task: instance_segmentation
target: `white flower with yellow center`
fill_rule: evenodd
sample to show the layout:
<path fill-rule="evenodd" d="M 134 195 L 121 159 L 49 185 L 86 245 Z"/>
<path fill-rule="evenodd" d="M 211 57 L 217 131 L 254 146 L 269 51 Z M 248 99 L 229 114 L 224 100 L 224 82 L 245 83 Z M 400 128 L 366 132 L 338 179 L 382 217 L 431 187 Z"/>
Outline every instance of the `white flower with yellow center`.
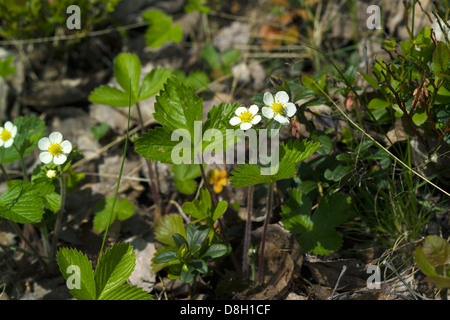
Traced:
<path fill-rule="evenodd" d="M 12 146 L 15 137 L 17 133 L 17 127 L 13 125 L 10 121 L 7 121 L 4 125 L 4 127 L 0 127 L 0 147 L 8 148 Z"/>
<path fill-rule="evenodd" d="M 262 108 L 262 113 L 265 117 L 269 119 L 273 119 L 277 121 L 283 125 L 289 125 L 289 118 L 293 116 L 296 112 L 296 107 L 293 103 L 289 102 L 289 98 L 288 94 L 284 91 L 280 91 L 275 94 L 275 98 L 271 93 L 267 92 L 263 95 L 263 100 L 266 106 Z"/>
<path fill-rule="evenodd" d="M 257 114 L 259 110 L 258 106 L 254 105 L 252 105 L 248 108 L 244 107 L 240 107 L 235 110 L 235 112 L 236 116 L 230 119 L 229 123 L 234 126 L 241 124 L 240 125 L 240 129 L 245 131 L 246 130 L 250 129 L 253 125 L 255 125 L 261 121 L 261 116 Z"/>
<path fill-rule="evenodd" d="M 52 132 L 47 139 L 47 137 L 41 138 L 38 143 L 38 148 L 42 151 L 39 156 L 39 158 L 45 165 L 53 161 L 54 164 L 59 165 L 63 164 L 67 159 L 67 155 L 71 152 L 72 148 L 72 144 L 67 140 L 63 141 L 63 137 L 61 133 L 57 132 Z"/>

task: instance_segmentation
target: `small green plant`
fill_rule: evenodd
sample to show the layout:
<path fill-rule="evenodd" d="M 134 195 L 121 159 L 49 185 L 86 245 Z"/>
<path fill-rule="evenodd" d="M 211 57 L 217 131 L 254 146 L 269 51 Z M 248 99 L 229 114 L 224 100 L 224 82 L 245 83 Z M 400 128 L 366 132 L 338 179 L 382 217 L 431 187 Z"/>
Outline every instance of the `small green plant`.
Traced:
<path fill-rule="evenodd" d="M 97 202 L 93 209 L 94 215 L 95 215 L 93 227 L 99 234 L 106 230 L 116 219 L 121 221 L 125 220 L 129 218 L 135 213 L 135 207 L 127 198 L 118 200 L 113 211 L 113 207 L 114 197 L 108 197 L 104 198 Z"/>
<path fill-rule="evenodd" d="M 208 44 L 202 48 L 201 55 L 202 60 L 210 71 L 212 78 L 216 79 L 224 75 L 231 73 L 231 66 L 239 61 L 242 53 L 239 49 L 233 48 L 228 49 L 223 52 L 219 52 L 219 50 L 212 44 Z"/>
<path fill-rule="evenodd" d="M 157 93 L 161 90 L 164 83 L 171 74 L 170 70 L 162 68 L 156 68 L 144 76 L 142 83 L 140 78 L 142 66 L 137 55 L 129 53 L 121 53 L 114 59 L 114 75 L 117 82 L 120 86 L 122 90 L 109 86 L 103 85 L 95 89 L 89 96 L 89 100 L 94 103 L 109 105 L 115 107 L 126 107 L 136 105 L 141 129 L 141 133 L 145 131 L 145 126 L 140 107 L 139 102 L 149 98 Z M 149 182 L 155 203 L 159 206 L 160 204 L 158 187 L 155 181 L 155 175 L 151 160 L 147 160 L 147 165 L 149 173 Z"/>
<path fill-rule="evenodd" d="M 201 170 L 198 165 L 179 163 L 181 164 L 174 164 L 171 169 L 173 176 L 174 180 L 174 184 L 178 191 L 183 194 L 189 195 L 194 194 L 197 189 L 197 183 L 195 179 L 201 176 Z"/>
<path fill-rule="evenodd" d="M 155 233 L 158 240 L 168 246 L 160 248 L 154 257 L 153 264 L 155 271 L 165 267 L 169 267 L 169 278 L 180 278 L 183 282 L 192 283 L 198 274 L 209 274 L 210 270 L 207 264 L 208 260 L 216 260 L 224 257 L 230 253 L 231 248 L 227 245 L 221 242 L 217 233 L 217 229 L 216 224 L 220 218 L 226 211 L 228 204 L 226 201 L 220 201 L 217 205 L 213 205 L 210 193 L 206 188 L 201 188 L 199 200 L 195 199 L 191 202 L 186 202 L 182 207 L 182 211 L 196 220 L 189 223 L 185 230 L 180 216 L 174 215 L 164 216 L 160 218 L 155 226 Z"/>
<path fill-rule="evenodd" d="M 441 237 L 432 235 L 426 237 L 423 246 L 415 249 L 414 256 L 417 265 L 426 276 L 425 280 L 434 284 L 439 289 L 443 289 L 443 294 L 442 296 L 446 298 L 447 289 L 450 288 L 450 244 L 444 239 Z"/>
<path fill-rule="evenodd" d="M 134 207 L 126 200 L 118 201 L 119 206 L 116 211 L 117 197 L 124 165 L 128 144 L 130 125 L 130 116 L 132 96 L 131 86 L 132 82 L 132 78 L 130 76 L 128 90 L 129 98 L 127 132 L 118 180 L 116 184 L 115 193 L 113 197 L 105 199 L 103 209 L 102 203 L 94 209 L 98 210 L 94 224 L 94 228 L 104 232 L 103 240 L 99 255 L 95 272 L 93 271 L 91 263 L 86 255 L 74 249 L 63 248 L 58 251 L 57 260 L 60 270 L 72 295 L 77 299 L 82 300 L 153 300 L 151 296 L 141 288 L 127 284 L 123 284 L 135 269 L 135 255 L 131 245 L 124 243 L 119 243 L 104 251 L 103 251 L 109 227 L 116 218 L 122 219 L 126 219 L 134 213 Z M 125 87 L 124 83 L 121 84 Z"/>
<path fill-rule="evenodd" d="M 230 249 L 227 245 L 220 243 L 211 243 L 213 238 L 210 235 L 210 231 L 208 227 L 197 223 L 187 225 L 185 236 L 181 234 L 177 233 L 172 234 L 172 240 L 175 245 L 164 247 L 157 252 L 153 259 L 153 264 L 163 264 L 169 267 L 169 278 L 174 279 L 179 278 L 186 283 L 192 283 L 198 274 L 208 274 L 210 270 L 208 266 L 208 261 L 222 258 L 228 254 Z"/>
<path fill-rule="evenodd" d="M 72 160 L 80 155 L 68 140 L 63 140 L 62 133 L 54 132 L 47 137 L 43 137 L 46 130 L 44 122 L 36 117 L 18 117 L 13 122 L 7 121 L 0 129 L 0 167 L 9 189 L 0 196 L 0 216 L 8 220 L 22 240 L 33 253 L 42 257 L 51 258 L 55 256 L 58 237 L 64 206 L 65 197 L 67 190 L 65 176 L 70 170 Z M 43 244 L 43 251 L 39 252 L 30 242 L 17 223 L 24 224 L 24 228 L 29 230 L 36 226 L 40 228 Z M 43 163 L 36 167 L 30 177 L 26 166 L 25 157 L 31 154 L 36 148 L 40 149 L 39 160 Z M 22 179 L 11 179 L 3 164 L 20 161 L 22 168 Z M 47 227 L 54 229 L 52 246 L 47 235 Z M 42 264 L 47 268 L 47 263 L 41 259 Z M 59 193 L 55 191 L 59 186 Z M 55 225 L 50 225 L 50 221 Z M 55 219 L 46 219 L 50 217 Z"/>
<path fill-rule="evenodd" d="M 305 250 L 317 255 L 325 255 L 336 251 L 342 246 L 342 238 L 335 229 L 346 220 L 349 215 L 350 204 L 349 206 L 350 198 L 343 194 L 336 193 L 321 199 L 316 210 L 311 215 L 312 207 L 312 201 L 298 188 L 289 190 L 290 197 L 286 203 L 282 205 L 282 220 L 285 228 L 298 236 L 298 241 Z"/>
<path fill-rule="evenodd" d="M 161 11 L 156 9 L 152 9 L 147 11 L 142 14 L 142 17 L 145 21 L 150 23 L 145 35 L 146 45 L 152 48 L 156 48 L 161 46 L 168 41 L 175 42 L 180 42 L 182 39 L 183 31 L 180 25 L 174 25 L 172 17 L 167 15 Z"/>

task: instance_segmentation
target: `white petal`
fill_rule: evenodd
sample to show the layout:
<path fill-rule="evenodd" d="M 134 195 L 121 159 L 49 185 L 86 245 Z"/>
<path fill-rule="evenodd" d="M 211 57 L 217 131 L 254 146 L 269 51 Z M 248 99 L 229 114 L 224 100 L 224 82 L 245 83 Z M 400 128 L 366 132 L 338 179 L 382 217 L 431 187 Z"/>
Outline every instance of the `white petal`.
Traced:
<path fill-rule="evenodd" d="M 252 126 L 252 124 L 248 122 L 243 122 L 242 124 L 241 122 L 240 129 L 245 131 L 246 130 L 250 129 Z"/>
<path fill-rule="evenodd" d="M 13 124 L 9 121 L 7 121 L 4 125 L 4 127 L 6 130 L 11 132 L 13 127 Z"/>
<path fill-rule="evenodd" d="M 286 111 L 286 115 L 289 117 L 291 117 L 296 113 L 297 109 L 295 105 L 296 104 L 291 103 L 287 103 L 285 109 Z"/>
<path fill-rule="evenodd" d="M 281 103 L 285 104 L 289 102 L 289 95 L 284 91 L 280 91 L 276 93 L 275 97 L 275 101 L 281 102 Z"/>
<path fill-rule="evenodd" d="M 251 124 L 255 125 L 260 122 L 262 118 L 261 117 L 260 115 L 256 115 L 256 117 L 255 115 L 251 121 Z"/>
<path fill-rule="evenodd" d="M 270 119 L 274 117 L 274 113 L 272 109 L 267 107 L 263 107 L 262 109 L 262 113 L 266 118 Z"/>
<path fill-rule="evenodd" d="M 241 119 L 238 117 L 234 117 L 230 119 L 229 123 L 234 126 L 239 124 L 240 122 L 241 124 Z"/>
<path fill-rule="evenodd" d="M 274 119 L 275 120 L 282 124 L 283 125 L 288 125 L 290 123 L 288 119 L 288 118 L 285 117 L 280 114 L 277 114 Z"/>
<path fill-rule="evenodd" d="M 17 132 L 17 127 L 15 126 L 14 125 L 11 131 L 11 136 L 14 138 L 16 136 Z"/>
<path fill-rule="evenodd" d="M 236 115 L 239 116 L 240 116 L 242 112 L 247 111 L 247 108 L 243 107 L 238 107 L 235 112 Z"/>
<path fill-rule="evenodd" d="M 256 115 L 258 112 L 259 111 L 259 107 L 256 105 L 251 105 L 248 110 L 252 115 Z"/>
<path fill-rule="evenodd" d="M 63 153 L 67 154 L 71 152 L 72 148 L 72 145 L 70 141 L 66 140 L 64 140 L 60 145 L 62 148 Z"/>
<path fill-rule="evenodd" d="M 41 152 L 39 156 L 40 161 L 45 164 L 47 164 L 51 162 L 53 158 L 51 154 L 48 152 Z"/>
<path fill-rule="evenodd" d="M 2 127 L 0 127 L 0 133 L 5 129 Z"/>
<path fill-rule="evenodd" d="M 14 141 L 14 139 L 8 139 L 4 144 L 4 148 L 8 148 L 11 147 Z"/>
<path fill-rule="evenodd" d="M 4 142 L 1 138 L 0 140 L 0 147 L 2 147 L 4 143 Z"/>
<path fill-rule="evenodd" d="M 270 92 L 266 92 L 263 97 L 263 102 L 268 106 L 272 106 L 274 102 L 274 100 L 273 96 Z"/>
<path fill-rule="evenodd" d="M 49 146 L 50 146 L 50 142 L 49 138 L 45 137 L 39 140 L 38 145 L 39 149 L 43 151 L 47 151 Z"/>
<path fill-rule="evenodd" d="M 63 164 L 67 159 L 67 156 L 66 156 L 62 154 L 56 156 L 54 156 L 53 161 L 54 164 L 59 165 Z"/>
<path fill-rule="evenodd" d="M 56 143 L 60 144 L 62 141 L 63 137 L 61 133 L 59 132 L 54 132 L 49 135 L 49 139 L 51 143 Z"/>

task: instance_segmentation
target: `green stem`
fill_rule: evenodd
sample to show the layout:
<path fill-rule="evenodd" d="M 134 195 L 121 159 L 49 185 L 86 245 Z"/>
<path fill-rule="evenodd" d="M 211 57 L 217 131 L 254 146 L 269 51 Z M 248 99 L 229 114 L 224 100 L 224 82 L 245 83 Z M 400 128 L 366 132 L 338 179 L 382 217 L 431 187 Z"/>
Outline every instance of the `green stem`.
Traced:
<path fill-rule="evenodd" d="M 19 155 L 21 164 L 24 177 L 24 180 L 28 182 L 29 182 L 29 180 L 25 163 L 23 155 L 19 150 L 15 144 L 13 144 L 13 146 L 17 151 Z"/>
<path fill-rule="evenodd" d="M 199 164 L 203 181 L 204 181 L 204 184 L 208 190 L 211 196 L 213 204 L 213 206 L 216 206 L 218 202 L 216 196 L 214 192 L 211 188 L 211 186 L 209 183 L 208 179 L 207 179 L 205 171 L 202 163 L 200 164 Z"/>
<path fill-rule="evenodd" d="M 116 185 L 114 197 L 111 212 L 109 219 L 104 235 L 100 251 L 100 255 L 104 254 L 103 253 L 103 250 L 109 228 L 113 215 L 119 189 L 121 179 L 123 172 L 123 171 L 128 145 L 129 136 L 130 122 L 131 105 L 130 103 L 128 110 L 127 130 L 126 135 L 125 144 L 124 146 L 122 160 L 119 172 L 118 180 Z M 130 95 L 130 99 L 131 101 L 131 97 Z M 130 82 L 131 84 L 131 79 Z"/>
<path fill-rule="evenodd" d="M 267 229 L 272 211 L 273 196 L 273 192 L 274 184 L 272 181 L 269 185 L 268 191 L 267 212 L 263 228 L 263 232 L 262 234 L 260 247 L 259 254 L 258 278 L 258 282 L 263 282 L 263 273 L 264 253 L 265 243 L 267 231 Z"/>
<path fill-rule="evenodd" d="M 60 179 L 60 194 L 61 200 L 60 205 L 60 209 L 58 213 L 55 225 L 55 229 L 54 234 L 52 252 L 52 257 L 56 257 L 57 243 L 58 241 L 62 218 L 63 213 L 65 204 L 66 190 L 66 185 L 65 181 L 64 172 L 62 172 L 62 168 L 60 167 L 61 174 Z"/>

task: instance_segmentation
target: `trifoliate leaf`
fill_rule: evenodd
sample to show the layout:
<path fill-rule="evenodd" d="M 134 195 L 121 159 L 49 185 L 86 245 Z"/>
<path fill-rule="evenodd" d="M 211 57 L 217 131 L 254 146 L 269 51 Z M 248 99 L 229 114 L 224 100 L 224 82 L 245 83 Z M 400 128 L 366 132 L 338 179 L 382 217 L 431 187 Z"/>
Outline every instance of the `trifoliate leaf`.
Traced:
<path fill-rule="evenodd" d="M 108 227 L 108 223 L 112 224 L 116 219 L 121 220 L 127 219 L 133 215 L 135 211 L 134 204 L 130 203 L 128 199 L 121 199 L 116 201 L 114 205 L 114 214 L 112 211 L 114 201 L 114 197 L 107 197 L 109 198 L 104 198 L 97 202 L 93 210 L 95 215 L 94 222 L 94 228 L 97 232 L 101 233 Z"/>
<path fill-rule="evenodd" d="M 201 170 L 198 164 L 186 164 L 182 163 L 177 165 L 173 165 L 171 169 L 174 177 L 174 183 L 179 192 L 190 195 L 194 193 L 197 189 L 197 184 L 195 179 L 201 176 Z"/>
<path fill-rule="evenodd" d="M 44 206 L 42 190 L 33 183 L 20 180 L 9 181 L 10 188 L 5 193 L 0 196 L 0 217 L 6 218 L 18 223 L 37 223 L 41 221 L 44 212 L 43 207 Z"/>
<path fill-rule="evenodd" d="M 279 166 L 271 162 L 271 170 L 277 172 L 273 174 L 262 174 L 262 168 L 253 164 L 244 164 L 236 167 L 235 171 L 231 172 L 231 185 L 237 188 L 264 183 L 268 183 L 291 178 L 295 176 L 295 166 L 309 157 L 320 147 L 320 143 L 304 140 L 300 141 L 296 139 L 294 142 L 290 141 L 286 144 L 282 143 L 280 145 L 279 158 Z"/>
<path fill-rule="evenodd" d="M 349 212 L 349 200 L 345 195 L 337 193 L 321 199 L 318 207 L 315 212 L 311 215 L 311 202 L 299 189 L 291 189 L 289 192 L 290 196 L 289 200 L 282 206 L 282 221 L 288 231 L 298 235 L 298 241 L 304 249 L 318 255 L 324 255 L 338 250 L 342 244 L 342 239 L 335 229 L 339 225 L 347 219 Z"/>
<path fill-rule="evenodd" d="M 173 25 L 173 19 L 161 11 L 157 9 L 145 11 L 142 15 L 144 20 L 151 23 L 146 32 L 145 37 L 147 46 L 154 48 L 156 48 L 162 45 L 167 41 L 178 42 L 182 40 L 183 33 L 182 29 L 180 25 Z"/>
<path fill-rule="evenodd" d="M 95 272 L 96 299 L 101 300 L 108 296 L 129 278 L 135 267 L 135 255 L 130 244 L 124 243 L 119 243 L 100 255 Z"/>
<path fill-rule="evenodd" d="M 58 265 L 61 272 L 66 281 L 72 295 L 78 300 L 96 300 L 96 287 L 92 265 L 88 258 L 82 253 L 74 249 L 63 248 L 58 251 L 57 258 Z"/>

